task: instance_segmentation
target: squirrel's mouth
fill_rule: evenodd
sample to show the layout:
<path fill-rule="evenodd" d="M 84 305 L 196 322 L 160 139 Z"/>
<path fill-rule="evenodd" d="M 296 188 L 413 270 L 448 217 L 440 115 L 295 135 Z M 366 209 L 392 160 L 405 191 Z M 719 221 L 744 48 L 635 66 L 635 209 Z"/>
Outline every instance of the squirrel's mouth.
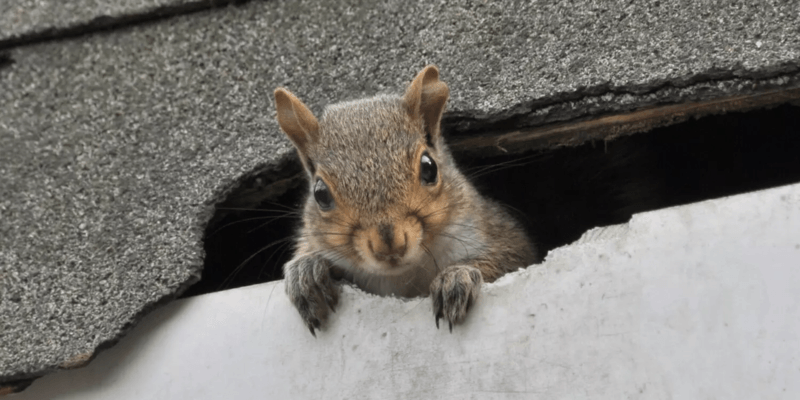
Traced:
<path fill-rule="evenodd" d="M 398 257 L 390 257 L 386 259 L 382 261 L 382 262 L 386 264 L 391 268 L 395 268 L 399 266 L 402 260 Z"/>
<path fill-rule="evenodd" d="M 375 260 L 362 264 L 362 269 L 368 271 L 382 275 L 392 276 L 395 275 L 401 275 L 409 271 L 417 265 L 410 257 L 394 257 L 381 260 Z"/>

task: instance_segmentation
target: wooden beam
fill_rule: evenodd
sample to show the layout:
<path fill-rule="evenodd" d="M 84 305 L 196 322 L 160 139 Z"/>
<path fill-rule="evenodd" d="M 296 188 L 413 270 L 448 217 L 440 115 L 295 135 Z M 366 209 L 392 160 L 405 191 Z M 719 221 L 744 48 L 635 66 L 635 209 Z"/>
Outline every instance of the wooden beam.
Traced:
<path fill-rule="evenodd" d="M 791 88 L 697 102 L 657 106 L 631 112 L 605 116 L 589 120 L 553 124 L 516 130 L 510 132 L 492 133 L 451 139 L 449 147 L 455 152 L 486 156 L 509 154 L 565 146 L 573 146 L 595 140 L 611 140 L 617 137 L 646 131 L 683 122 L 693 118 L 716 114 L 746 111 L 800 101 L 800 88 Z"/>

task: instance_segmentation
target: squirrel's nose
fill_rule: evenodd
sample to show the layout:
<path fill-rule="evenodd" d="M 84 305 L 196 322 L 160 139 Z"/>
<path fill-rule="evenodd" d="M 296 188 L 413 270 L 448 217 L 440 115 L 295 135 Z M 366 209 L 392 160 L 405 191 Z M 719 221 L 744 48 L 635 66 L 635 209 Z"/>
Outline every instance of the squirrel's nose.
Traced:
<path fill-rule="evenodd" d="M 408 241 L 407 233 L 403 232 L 396 232 L 393 225 L 387 224 L 381 224 L 377 230 L 377 238 L 369 239 L 369 246 L 375 257 L 380 261 L 397 261 L 405 255 Z"/>

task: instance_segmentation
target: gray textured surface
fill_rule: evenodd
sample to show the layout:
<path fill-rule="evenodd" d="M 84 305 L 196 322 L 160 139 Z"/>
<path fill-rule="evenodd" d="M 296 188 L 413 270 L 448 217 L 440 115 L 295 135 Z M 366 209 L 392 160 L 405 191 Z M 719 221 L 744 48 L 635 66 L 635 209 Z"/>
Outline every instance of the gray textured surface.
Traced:
<path fill-rule="evenodd" d="M 779 75 L 796 74 L 800 65 L 800 19 L 796 2 L 690 2 L 668 1 L 644 5 L 606 2 L 495 2 L 456 0 L 443 2 L 278 1 L 215 10 L 70 40 L 23 47 L 9 53 L 15 63 L 0 70 L 0 310 L 0 381 L 36 375 L 80 360 L 102 343 L 117 338 L 145 307 L 176 291 L 195 276 L 202 263 L 201 235 L 209 207 L 244 174 L 258 170 L 291 150 L 275 124 L 271 93 L 276 86 L 286 85 L 318 113 L 326 103 L 382 92 L 398 92 L 424 64 L 437 63 L 452 92 L 449 118 L 499 118 L 550 106 L 552 120 L 584 116 L 605 110 L 595 106 L 575 111 L 587 95 L 613 109 L 638 108 L 640 99 L 676 101 L 748 91 L 762 78 L 777 86 L 794 81 Z"/>
<path fill-rule="evenodd" d="M 0 4 L 0 41 L 53 29 L 63 29 L 88 24 L 99 18 L 117 18 L 128 15 L 148 13 L 165 6 L 174 6 L 197 2 L 199 0 L 113 0 L 109 1 L 95 0 L 3 0 Z"/>

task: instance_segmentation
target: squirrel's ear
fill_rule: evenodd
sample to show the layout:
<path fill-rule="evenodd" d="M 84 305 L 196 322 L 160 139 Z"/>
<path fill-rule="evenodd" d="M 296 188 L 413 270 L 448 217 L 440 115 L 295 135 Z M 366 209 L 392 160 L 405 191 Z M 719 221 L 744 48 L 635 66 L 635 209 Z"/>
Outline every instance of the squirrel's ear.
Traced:
<path fill-rule="evenodd" d="M 449 90 L 446 84 L 439 80 L 439 73 L 437 68 L 431 65 L 424 68 L 414 79 L 408 88 L 404 96 L 404 102 L 410 114 L 415 118 L 421 118 L 423 123 L 426 135 L 426 140 L 431 146 L 437 141 L 440 135 L 440 123 L 446 102 L 449 96 Z"/>
<path fill-rule="evenodd" d="M 296 147 L 303 162 L 308 170 L 313 174 L 313 167 L 308 155 L 310 146 L 316 143 L 319 137 L 319 125 L 317 120 L 311 112 L 299 99 L 286 89 L 282 88 L 277 88 L 274 93 L 277 112 L 277 117 L 279 125 Z"/>

